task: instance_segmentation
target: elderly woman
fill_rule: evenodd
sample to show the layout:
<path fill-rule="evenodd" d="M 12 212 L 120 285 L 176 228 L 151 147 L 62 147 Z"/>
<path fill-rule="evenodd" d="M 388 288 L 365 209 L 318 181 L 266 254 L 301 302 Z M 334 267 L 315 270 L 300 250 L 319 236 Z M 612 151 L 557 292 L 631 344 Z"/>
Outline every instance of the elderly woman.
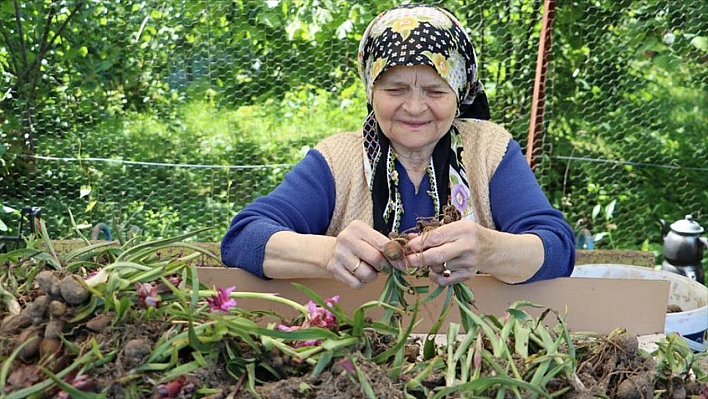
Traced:
<path fill-rule="evenodd" d="M 258 276 L 272 279 L 331 277 L 356 288 L 376 279 L 379 271 L 389 267 L 402 269 L 428 267 L 430 280 L 442 286 L 465 281 L 479 272 L 489 274 L 506 283 L 520 283 L 571 275 L 575 258 L 573 233 L 560 212 L 551 206 L 521 153 L 520 146 L 505 129 L 489 121 L 489 108 L 477 77 L 476 57 L 472 44 L 456 18 L 447 11 L 433 6 L 409 5 L 387 10 L 372 21 L 360 41 L 359 68 L 366 90 L 370 112 L 360 132 L 337 134 L 322 141 L 300 161 L 273 192 L 253 202 L 236 215 L 220 246 L 224 264 L 242 268 Z M 414 232 L 419 221 L 440 216 L 445 206 L 454 205 L 462 219 L 442 225 L 425 234 L 411 234 L 407 257 L 391 262 L 382 254 L 391 232 Z"/>

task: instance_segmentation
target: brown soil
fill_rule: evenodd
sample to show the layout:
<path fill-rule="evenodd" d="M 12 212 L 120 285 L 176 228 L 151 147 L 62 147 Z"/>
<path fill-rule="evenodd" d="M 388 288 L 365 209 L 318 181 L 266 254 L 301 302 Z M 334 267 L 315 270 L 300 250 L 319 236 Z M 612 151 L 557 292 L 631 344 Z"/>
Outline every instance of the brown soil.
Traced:
<path fill-rule="evenodd" d="M 364 399 L 368 397 L 362 392 L 362 386 L 351 373 L 334 366 L 331 370 L 327 371 L 316 377 L 312 378 L 308 376 L 298 377 L 293 377 L 265 384 L 256 389 L 257 393 L 264 399 L 280 399 L 287 398 L 310 399 L 319 398 L 342 399 Z M 396 384 L 387 376 L 387 371 L 370 361 L 361 361 L 357 365 L 366 376 L 376 398 L 404 399 L 400 384 Z M 236 398 L 250 399 L 255 397 L 249 393 L 240 393 Z"/>
<path fill-rule="evenodd" d="M 43 345 L 33 349 L 11 366 L 5 390 L 11 392 L 31 385 L 44 378 L 38 367 L 42 366 L 56 373 L 70 365 L 78 353 L 87 353 L 95 344 L 105 355 L 104 363 L 95 365 L 89 374 L 94 392 L 106 391 L 109 398 L 120 398 L 126 389 L 139 383 L 145 385 L 150 373 L 133 373 L 134 369 L 144 363 L 161 336 L 172 326 L 169 320 L 144 318 L 138 313 L 126 318 L 120 326 L 110 327 L 111 315 L 99 314 L 75 324 L 67 322 L 63 324 L 63 337 L 70 342 L 74 350 L 59 341 L 45 337 L 47 328 L 54 319 L 47 310 L 43 315 L 30 321 L 24 327 L 13 329 L 8 328 L 8 314 L 2 314 L 3 335 L 0 339 L 0 358 L 6 358 L 15 347 L 35 336 Z M 608 397 L 613 398 L 654 398 L 654 389 L 662 389 L 661 398 L 683 398 L 700 395 L 706 388 L 704 384 L 687 383 L 688 379 L 674 377 L 667 383 L 655 383 L 654 372 L 656 366 L 651 358 L 645 356 L 638 350 L 636 337 L 621 334 L 611 338 L 603 337 L 576 343 L 579 381 L 556 381 L 557 390 L 572 388 L 560 398 Z M 354 374 L 336 363 L 315 377 L 311 376 L 312 367 L 296 363 L 273 352 L 264 351 L 261 355 L 250 354 L 242 357 L 260 356 L 258 363 L 270 366 L 281 375 L 277 378 L 263 368 L 256 371 L 263 383 L 256 387 L 256 392 L 264 398 L 288 399 L 293 398 L 363 398 L 367 397 Z M 197 388 L 212 387 L 211 398 L 225 397 L 249 398 L 253 397 L 228 371 L 228 359 L 222 345 L 215 350 L 206 366 L 188 374 L 176 385 L 178 394 L 164 397 L 194 397 Z M 395 381 L 391 379 L 386 365 L 376 365 L 362 355 L 358 355 L 356 365 L 363 372 L 376 398 L 403 398 L 403 385 L 407 376 Z M 373 337 L 374 353 L 381 353 L 393 343 L 393 338 L 385 337 Z M 37 294 L 32 302 L 25 303 L 23 314 L 39 307 L 45 307 L 46 296 Z M 434 374 L 423 383 L 429 388 L 445 385 L 440 375 Z M 408 361 L 412 364 L 420 347 L 412 341 Z M 156 397 L 151 393 L 164 385 L 157 385 L 141 397 Z M 63 318 L 68 321 L 73 315 L 71 306 Z M 179 354 L 189 361 L 191 350 Z M 54 389 L 45 398 L 56 394 Z M 236 342 L 223 342 L 234 346 Z"/>
<path fill-rule="evenodd" d="M 654 360 L 640 354 L 637 348 L 637 339 L 625 334 L 609 339 L 603 337 L 579 345 L 579 350 L 582 354 L 578 359 L 579 379 L 575 385 L 560 380 L 556 382 L 557 391 L 566 390 L 573 385 L 568 392 L 557 397 L 570 399 L 593 398 L 640 399 L 663 398 L 693 398 L 704 399 L 708 398 L 708 386 L 694 382 L 686 383 L 684 379 L 675 377 L 670 384 L 654 384 Z M 265 399 L 305 399 L 366 398 L 361 384 L 349 373 L 335 367 L 314 378 L 308 375 L 296 376 L 277 381 L 268 382 L 256 388 L 256 392 Z M 404 381 L 391 381 L 385 369 L 366 360 L 357 364 L 366 375 L 376 398 L 403 398 L 402 389 Z M 429 388 L 444 386 L 444 378 L 439 374 L 434 374 L 423 383 Z M 255 397 L 247 392 L 239 392 L 236 398 L 250 399 Z M 663 391 L 655 397 L 655 389 Z"/>
<path fill-rule="evenodd" d="M 4 387 L 0 385 L 0 398 L 46 380 L 48 372 L 56 374 L 75 366 L 75 361 L 87 354 L 101 353 L 82 375 L 78 366 L 62 379 L 83 392 L 102 393 L 109 398 L 137 397 L 142 398 L 254 398 L 245 381 L 244 364 L 254 365 L 253 372 L 258 381 L 252 389 L 261 397 L 282 399 L 299 398 L 404 398 L 404 386 L 416 374 L 405 372 L 420 362 L 420 342 L 413 340 L 408 342 L 400 378 L 391 379 L 391 364 L 375 364 L 371 359 L 387 350 L 395 343 L 396 337 L 367 332 L 368 348 L 352 346 L 347 354 L 354 362 L 354 367 L 338 358 L 313 377 L 314 365 L 295 361 L 274 348 L 252 347 L 234 336 L 225 336 L 206 351 L 187 345 L 163 358 L 149 360 L 154 367 L 174 362 L 168 369 L 189 363 L 199 365 L 164 382 L 165 370 L 141 370 L 157 346 L 185 329 L 166 313 L 160 313 L 154 308 L 145 309 L 136 305 L 133 291 L 119 323 L 114 323 L 117 316 L 99 304 L 89 312 L 81 313 L 93 299 L 79 278 L 65 272 L 60 273 L 44 271 L 36 275 L 35 283 L 16 297 L 21 312 L 12 314 L 0 306 L 0 344 L 0 360 L 5 361 L 20 345 L 25 345 L 11 365 L 0 365 L 7 373 Z M 586 338 L 576 343 L 577 378 L 559 377 L 546 386 L 559 398 L 689 398 L 708 399 L 708 388 L 705 383 L 698 383 L 689 375 L 656 376 L 656 362 L 638 349 L 637 338 L 626 334 Z M 420 384 L 428 390 L 446 386 L 441 370 L 435 370 Z M 35 397 L 62 397 L 56 384 Z M 528 359 L 514 358 L 514 363 L 523 374 Z M 422 390 L 408 392 L 409 397 L 426 398 Z M 453 221 L 460 215 L 449 215 L 442 223 Z M 491 376 L 494 371 L 486 369 L 481 377 Z M 490 396 L 495 398 L 497 393 L 491 387 Z M 121 291 L 114 300 L 123 300 Z M 344 330 L 352 326 L 337 326 Z"/>

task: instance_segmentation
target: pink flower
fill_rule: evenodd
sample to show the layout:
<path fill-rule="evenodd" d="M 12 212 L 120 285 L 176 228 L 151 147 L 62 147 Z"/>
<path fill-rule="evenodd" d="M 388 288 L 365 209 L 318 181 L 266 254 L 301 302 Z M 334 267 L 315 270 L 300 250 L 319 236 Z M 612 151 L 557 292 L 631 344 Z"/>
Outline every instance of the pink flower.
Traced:
<path fill-rule="evenodd" d="M 158 397 L 163 398 L 176 398 L 180 393 L 186 381 L 186 377 L 180 376 L 175 379 L 165 384 L 161 384 L 156 387 Z"/>
<path fill-rule="evenodd" d="M 344 358 L 337 362 L 338 366 L 342 367 L 343 370 L 352 375 L 356 375 L 357 373 L 356 369 L 353 362 L 352 362 L 351 358 Z"/>
<path fill-rule="evenodd" d="M 307 347 L 315 347 L 320 345 L 322 340 L 318 340 L 315 339 L 311 340 L 307 340 L 298 342 L 293 345 L 294 348 Z"/>
<path fill-rule="evenodd" d="M 237 306 L 237 303 L 235 299 L 230 298 L 230 293 L 235 290 L 235 285 L 225 289 L 221 288 L 217 288 L 217 293 L 210 298 L 206 298 L 209 305 L 212 310 L 216 310 L 229 311 L 230 308 Z"/>
<path fill-rule="evenodd" d="M 157 286 L 157 289 L 158 293 L 171 293 L 172 291 L 170 287 L 166 284 L 164 282 L 160 281 Z M 177 287 L 178 287 L 182 280 L 183 279 L 179 276 L 172 276 L 167 278 L 167 280 L 172 286 Z"/>
<path fill-rule="evenodd" d="M 308 347 L 313 346 L 317 346 L 320 344 L 321 340 L 312 339 L 314 340 L 308 340 L 295 342 L 292 346 L 294 348 Z M 286 326 L 282 324 L 278 326 L 278 330 L 288 332 L 300 330 L 306 327 L 301 326 Z"/>
<path fill-rule="evenodd" d="M 161 299 L 157 292 L 157 285 L 150 283 L 136 283 L 136 289 L 139 303 L 142 308 L 146 308 L 151 307 L 159 308 L 161 303 Z"/>
<path fill-rule="evenodd" d="M 84 374 L 80 374 L 73 378 L 65 378 L 65 382 L 69 383 L 73 387 L 80 391 L 89 392 L 93 390 L 97 386 L 96 381 L 90 378 Z M 56 396 L 56 397 L 60 399 L 68 399 L 72 397 L 69 394 L 63 390 L 59 391 Z"/>
<path fill-rule="evenodd" d="M 94 270 L 86 276 L 85 275 L 84 280 L 88 280 L 97 275 L 101 270 L 102 269 L 97 269 L 95 270 Z"/>
<path fill-rule="evenodd" d="M 313 301 L 309 301 L 308 306 L 309 311 L 308 320 L 302 325 L 307 325 L 307 327 L 312 327 L 312 326 L 324 328 L 337 327 L 336 318 L 332 312 L 322 307 L 317 306 Z M 329 299 L 325 300 L 325 302 L 328 308 L 333 308 L 335 303 L 341 298 L 338 295 Z"/>
<path fill-rule="evenodd" d="M 278 326 L 278 330 L 288 332 L 294 331 L 302 329 L 302 327 L 300 326 L 288 326 L 281 324 Z"/>
<path fill-rule="evenodd" d="M 332 312 L 322 307 L 317 306 L 313 301 L 309 301 L 308 306 L 309 313 L 306 319 L 301 326 L 291 326 L 279 325 L 278 329 L 282 331 L 294 331 L 311 327 L 330 328 L 337 327 L 336 318 Z M 319 344 L 321 340 L 308 340 L 295 343 L 292 347 L 296 348 L 308 346 L 315 346 Z M 333 308 L 335 303 L 339 302 L 340 296 L 338 295 L 324 301 L 328 308 Z"/>

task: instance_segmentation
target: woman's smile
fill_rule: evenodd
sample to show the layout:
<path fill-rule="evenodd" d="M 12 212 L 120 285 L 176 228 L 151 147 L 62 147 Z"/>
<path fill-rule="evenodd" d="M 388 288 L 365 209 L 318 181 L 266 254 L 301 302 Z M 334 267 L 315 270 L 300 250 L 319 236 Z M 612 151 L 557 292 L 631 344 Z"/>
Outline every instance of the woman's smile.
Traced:
<path fill-rule="evenodd" d="M 372 101 L 375 115 L 381 129 L 398 153 L 419 154 L 423 159 L 429 156 L 440 138 L 449 130 L 457 111 L 457 101 L 455 91 L 428 65 L 418 65 L 410 67 L 399 66 L 391 68 L 382 74 L 373 86 Z"/>
<path fill-rule="evenodd" d="M 415 129 L 416 128 L 420 128 L 425 126 L 430 122 L 423 122 L 411 121 L 406 121 L 404 120 L 399 122 L 401 123 Z"/>

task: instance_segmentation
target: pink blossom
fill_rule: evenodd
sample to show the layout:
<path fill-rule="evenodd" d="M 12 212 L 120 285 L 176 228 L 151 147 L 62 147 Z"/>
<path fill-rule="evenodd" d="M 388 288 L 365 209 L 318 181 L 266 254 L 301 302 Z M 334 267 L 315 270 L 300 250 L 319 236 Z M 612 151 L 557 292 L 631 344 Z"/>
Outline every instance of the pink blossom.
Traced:
<path fill-rule="evenodd" d="M 308 340 L 295 342 L 292 346 L 294 348 L 308 347 L 313 346 L 317 346 L 320 344 L 321 340 L 312 339 L 314 340 Z M 286 326 L 282 324 L 278 326 L 278 330 L 288 332 L 300 330 L 304 328 L 303 326 Z"/>
<path fill-rule="evenodd" d="M 350 358 L 343 358 L 336 364 L 343 368 L 343 370 L 352 375 L 356 375 L 357 373 L 354 364 Z"/>
<path fill-rule="evenodd" d="M 336 318 L 332 312 L 322 307 L 317 306 L 313 301 L 309 301 L 308 306 L 308 310 L 309 312 L 306 319 L 301 326 L 286 326 L 282 324 L 278 326 L 279 330 L 289 332 L 311 327 L 330 328 L 337 327 Z M 321 340 L 308 340 L 295 343 L 293 346 L 294 348 L 309 346 L 315 346 L 319 344 Z M 340 296 L 338 295 L 324 301 L 328 308 L 333 308 L 335 303 L 339 302 Z"/>
<path fill-rule="evenodd" d="M 313 339 L 311 340 L 299 341 L 293 345 L 294 348 L 307 347 L 319 346 L 322 340 Z"/>
<path fill-rule="evenodd" d="M 163 398 L 176 398 L 180 393 L 186 381 L 186 377 L 180 376 L 175 379 L 165 384 L 158 385 L 156 389 L 158 394 L 158 397 Z"/>
<path fill-rule="evenodd" d="M 309 327 L 316 326 L 314 327 L 328 328 L 337 327 L 336 318 L 332 312 L 322 307 L 317 306 L 313 301 L 309 301 L 308 306 L 309 311 L 308 320 L 302 325 L 306 325 Z M 333 308 L 335 303 L 341 298 L 338 295 L 329 299 L 325 300 L 325 302 L 328 308 Z"/>
<path fill-rule="evenodd" d="M 101 270 L 102 269 L 97 269 L 90 272 L 86 277 L 85 275 L 84 280 L 88 280 L 97 275 Z"/>
<path fill-rule="evenodd" d="M 171 293 L 172 291 L 170 287 L 166 284 L 163 282 L 161 280 L 157 286 L 157 289 L 158 293 Z M 178 287 L 182 280 L 183 279 L 179 276 L 171 276 L 166 279 L 172 286 L 177 287 Z"/>
<path fill-rule="evenodd" d="M 292 346 L 294 348 L 317 346 L 320 344 L 321 340 L 312 339 L 314 340 L 308 340 L 295 342 Z M 282 324 L 278 326 L 278 330 L 288 332 L 300 330 L 304 328 L 303 326 L 286 326 Z"/>
<path fill-rule="evenodd" d="M 89 392 L 93 390 L 96 386 L 96 381 L 90 378 L 84 374 L 80 374 L 73 378 L 66 378 L 65 381 L 75 388 L 80 391 Z M 68 399 L 72 397 L 69 394 L 63 390 L 62 390 L 56 394 L 56 397 L 60 399 Z"/>
<path fill-rule="evenodd" d="M 230 298 L 230 294 L 235 290 L 235 286 L 232 286 L 226 289 L 220 288 L 217 289 L 217 293 L 212 296 L 211 298 L 207 298 L 207 302 L 212 310 L 216 310 L 229 311 L 230 308 L 237 306 L 237 303 L 235 299 Z"/>
<path fill-rule="evenodd" d="M 300 326 L 288 326 L 281 324 L 279 325 L 278 326 L 278 330 L 288 332 L 294 331 L 302 329 L 302 327 Z"/>
<path fill-rule="evenodd" d="M 136 289 L 139 303 L 142 308 L 146 308 L 151 307 L 159 308 L 161 303 L 161 299 L 158 294 L 156 285 L 151 283 L 139 283 L 139 281 L 136 285 Z"/>

